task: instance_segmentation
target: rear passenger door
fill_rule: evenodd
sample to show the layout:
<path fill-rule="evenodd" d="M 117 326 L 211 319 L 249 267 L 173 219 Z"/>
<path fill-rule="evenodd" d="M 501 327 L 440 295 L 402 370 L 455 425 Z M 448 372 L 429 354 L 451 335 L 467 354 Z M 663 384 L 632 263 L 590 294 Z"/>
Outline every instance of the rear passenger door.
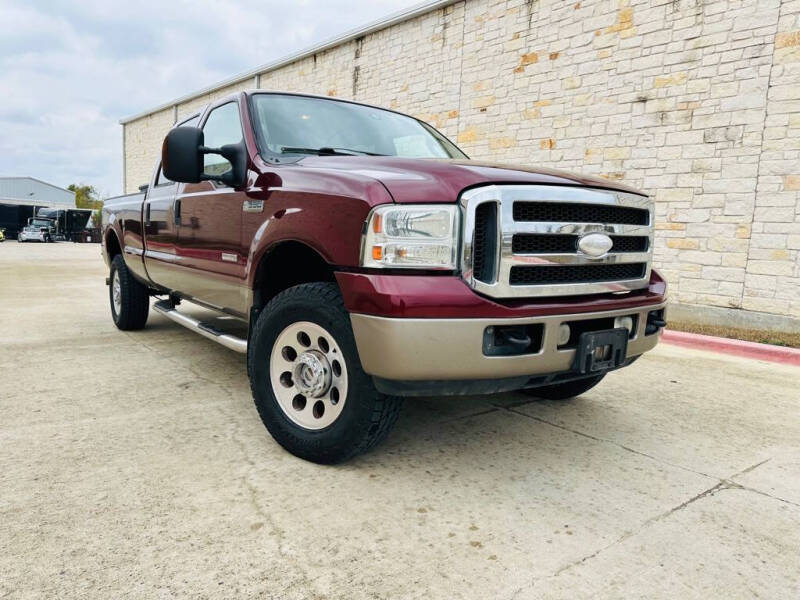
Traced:
<path fill-rule="evenodd" d="M 175 277 L 177 257 L 175 251 L 175 243 L 177 239 L 177 231 L 174 223 L 173 212 L 173 205 L 177 185 L 163 176 L 160 162 L 152 182 L 146 193 L 143 208 L 144 241 L 145 245 L 144 256 L 145 268 L 150 279 L 161 286 L 172 288 L 176 282 Z"/>
<path fill-rule="evenodd" d="M 245 194 L 243 189 L 237 190 L 219 182 L 205 181 L 195 184 L 183 184 L 176 197 L 176 210 L 178 214 L 178 252 L 184 271 L 181 292 L 207 304 L 243 315 L 247 314 L 247 294 L 243 284 L 246 259 L 240 253 L 242 206 Z M 211 108 L 203 125 L 205 146 L 217 148 L 227 144 L 239 143 L 243 137 L 239 105 L 235 100 Z M 232 167 L 227 160 L 216 154 L 205 154 L 204 159 L 204 173 L 220 175 Z"/>

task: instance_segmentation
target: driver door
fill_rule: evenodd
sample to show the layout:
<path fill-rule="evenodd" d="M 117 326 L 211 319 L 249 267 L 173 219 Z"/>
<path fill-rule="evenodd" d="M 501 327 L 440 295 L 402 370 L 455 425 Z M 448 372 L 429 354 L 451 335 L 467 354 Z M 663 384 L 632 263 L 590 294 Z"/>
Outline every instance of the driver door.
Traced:
<path fill-rule="evenodd" d="M 236 189 L 219 182 L 205 181 L 195 184 L 181 184 L 175 202 L 175 217 L 178 231 L 177 248 L 182 268 L 181 292 L 205 304 L 242 316 L 247 316 L 247 293 L 244 285 L 246 261 L 247 257 L 242 255 L 240 246 L 243 202 L 246 198 L 244 188 Z M 243 137 L 238 101 L 230 101 L 211 109 L 203 125 L 205 147 L 217 147 L 240 142 Z M 232 167 L 227 160 L 216 154 L 205 154 L 204 173 L 220 175 Z"/>

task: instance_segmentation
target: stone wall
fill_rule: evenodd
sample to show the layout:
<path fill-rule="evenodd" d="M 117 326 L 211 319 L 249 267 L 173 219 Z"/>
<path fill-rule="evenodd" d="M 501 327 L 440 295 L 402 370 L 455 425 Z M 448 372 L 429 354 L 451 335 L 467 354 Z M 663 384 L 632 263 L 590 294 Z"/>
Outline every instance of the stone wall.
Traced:
<path fill-rule="evenodd" d="M 627 182 L 654 195 L 657 205 L 656 264 L 670 281 L 672 300 L 681 304 L 745 310 L 757 325 L 759 312 L 800 319 L 800 0 L 588 0 L 564 2 L 552 0 L 467 0 L 439 9 L 259 75 L 260 88 L 313 92 L 386 106 L 421 117 L 455 140 L 471 157 L 580 171 Z M 126 191 L 147 181 L 162 138 L 175 116 L 188 116 L 210 100 L 239 89 L 256 87 L 254 78 L 125 124 Z"/>

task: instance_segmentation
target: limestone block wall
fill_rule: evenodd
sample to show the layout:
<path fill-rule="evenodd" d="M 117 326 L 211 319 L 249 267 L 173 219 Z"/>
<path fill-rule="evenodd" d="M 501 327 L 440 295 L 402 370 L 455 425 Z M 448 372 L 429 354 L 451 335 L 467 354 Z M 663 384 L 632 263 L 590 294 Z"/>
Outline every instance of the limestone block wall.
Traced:
<path fill-rule="evenodd" d="M 175 119 L 190 115 L 211 100 L 241 88 L 301 91 L 352 99 L 396 109 L 425 119 L 453 139 L 473 158 L 574 170 L 627 182 L 655 196 L 657 209 L 656 265 L 669 279 L 674 303 L 800 318 L 800 0 L 465 0 L 418 16 L 125 124 L 125 188 L 130 192 L 148 180 L 164 134 Z"/>

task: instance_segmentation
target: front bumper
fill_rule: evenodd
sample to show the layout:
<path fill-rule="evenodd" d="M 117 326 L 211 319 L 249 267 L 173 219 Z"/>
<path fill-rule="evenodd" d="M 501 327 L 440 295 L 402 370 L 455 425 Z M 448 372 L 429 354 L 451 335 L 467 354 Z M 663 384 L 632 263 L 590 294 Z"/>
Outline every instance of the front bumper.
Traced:
<path fill-rule="evenodd" d="M 361 314 L 351 314 L 351 320 L 360 358 L 364 369 L 370 375 L 386 380 L 422 381 L 500 379 L 568 372 L 572 370 L 576 352 L 575 348 L 558 348 L 557 332 L 561 323 L 624 316 L 636 316 L 636 328 L 628 342 L 627 358 L 631 359 L 653 348 L 660 338 L 661 330 L 647 336 L 645 332 L 649 312 L 664 309 L 665 303 L 640 308 L 575 314 L 543 316 L 512 319 L 495 318 L 453 319 L 417 319 L 391 318 Z M 543 325 L 543 336 L 541 348 L 537 353 L 506 356 L 486 356 L 483 346 L 484 333 L 488 326 Z"/>
<path fill-rule="evenodd" d="M 501 302 L 475 293 L 460 278 L 452 276 L 396 275 L 338 272 L 336 276 L 352 325 L 362 365 L 383 392 L 410 395 L 487 393 L 547 384 L 578 377 L 573 368 L 576 350 L 572 345 L 558 347 L 557 333 L 561 323 L 606 319 L 597 329 L 611 328 L 607 320 L 619 316 L 636 316 L 634 331 L 628 341 L 626 365 L 656 345 L 660 337 L 660 330 L 649 335 L 645 332 L 649 312 L 664 310 L 666 303 L 666 282 L 653 270 L 648 288 L 622 295 L 603 294 L 575 297 L 523 299 Z M 540 347 L 530 353 L 501 356 L 485 354 L 484 335 L 488 327 L 503 327 L 515 325 L 537 326 L 541 336 Z M 583 323 L 590 328 L 595 324 Z"/>

